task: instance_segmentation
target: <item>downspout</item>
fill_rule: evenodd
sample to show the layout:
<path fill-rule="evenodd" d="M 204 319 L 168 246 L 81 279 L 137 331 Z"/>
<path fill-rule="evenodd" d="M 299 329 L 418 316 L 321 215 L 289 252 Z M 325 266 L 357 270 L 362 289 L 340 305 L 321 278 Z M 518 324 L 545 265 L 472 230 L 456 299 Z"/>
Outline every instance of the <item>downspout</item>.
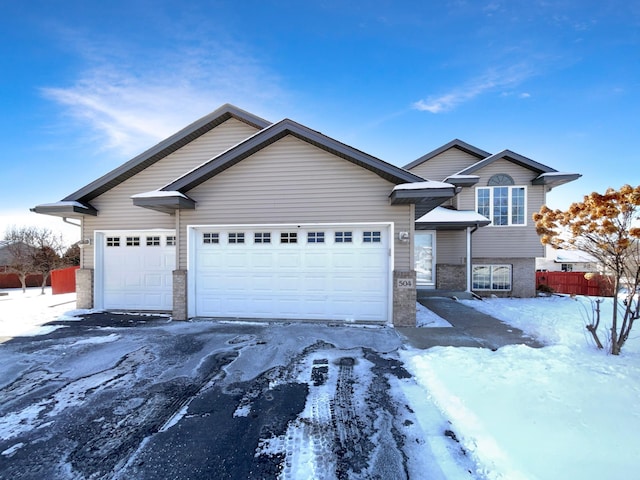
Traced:
<path fill-rule="evenodd" d="M 466 228 L 467 238 L 467 274 L 466 291 L 470 293 L 472 292 L 472 240 L 471 238 L 473 233 L 479 229 L 479 224 L 476 224 L 474 228 L 468 227 Z"/>
<path fill-rule="evenodd" d="M 82 241 L 82 235 L 83 229 L 82 227 L 83 221 L 82 217 L 79 224 L 74 222 L 70 221 L 68 217 L 62 217 L 63 222 L 80 228 L 81 230 L 81 235 L 80 237 Z M 80 247 L 80 268 L 83 269 L 84 267 L 84 249 Z"/>
<path fill-rule="evenodd" d="M 79 227 L 81 227 L 81 224 L 78 224 L 71 221 L 66 217 L 62 217 L 63 222 L 65 222 L 65 223 Z"/>

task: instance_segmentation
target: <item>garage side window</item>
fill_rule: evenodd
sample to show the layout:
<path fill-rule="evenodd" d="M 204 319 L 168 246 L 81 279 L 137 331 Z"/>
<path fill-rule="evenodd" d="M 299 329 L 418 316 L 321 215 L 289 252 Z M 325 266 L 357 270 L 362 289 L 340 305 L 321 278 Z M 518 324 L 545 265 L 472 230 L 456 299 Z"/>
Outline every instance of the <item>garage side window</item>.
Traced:
<path fill-rule="evenodd" d="M 254 234 L 254 243 L 257 244 L 267 244 L 271 243 L 271 236 L 270 232 L 258 232 Z"/>
<path fill-rule="evenodd" d="M 126 246 L 140 246 L 140 237 L 126 237 Z"/>
<path fill-rule="evenodd" d="M 281 244 L 293 244 L 297 243 L 297 232 L 281 232 L 280 241 Z"/>
<path fill-rule="evenodd" d="M 161 245 L 159 236 L 147 236 L 146 239 L 146 245 L 149 246 L 159 246 Z"/>
<path fill-rule="evenodd" d="M 325 241 L 325 233 L 323 232 L 308 232 L 307 237 L 307 243 L 311 244 L 312 243 L 324 243 Z"/>
<path fill-rule="evenodd" d="M 228 243 L 231 244 L 244 244 L 245 242 L 245 234 L 242 232 L 231 232 L 230 234 L 229 232 Z"/>
<path fill-rule="evenodd" d="M 345 231 L 341 232 L 335 232 L 335 243 L 352 243 L 353 236 L 351 231 Z"/>
<path fill-rule="evenodd" d="M 380 243 L 381 241 L 381 232 L 379 231 L 366 231 L 364 232 L 363 233 L 363 243 Z"/>
<path fill-rule="evenodd" d="M 174 236 L 167 236 L 166 239 L 166 246 L 175 246 L 176 244 L 176 237 Z"/>
<path fill-rule="evenodd" d="M 218 244 L 219 242 L 219 233 L 214 233 L 206 232 L 204 233 L 203 234 L 203 244 Z"/>
<path fill-rule="evenodd" d="M 106 246 L 109 247 L 119 247 L 120 245 L 120 237 L 106 237 Z"/>

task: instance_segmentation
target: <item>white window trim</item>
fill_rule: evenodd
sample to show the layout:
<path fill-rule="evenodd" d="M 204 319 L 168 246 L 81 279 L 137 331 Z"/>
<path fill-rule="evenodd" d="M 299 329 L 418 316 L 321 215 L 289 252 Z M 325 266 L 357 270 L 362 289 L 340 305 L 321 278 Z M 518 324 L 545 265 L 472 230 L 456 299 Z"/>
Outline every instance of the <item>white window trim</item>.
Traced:
<path fill-rule="evenodd" d="M 477 291 L 487 291 L 504 292 L 508 292 L 513 290 L 513 266 L 510 264 L 472 264 L 472 290 Z M 509 282 L 509 288 L 507 289 L 482 288 L 477 288 L 473 286 L 473 272 L 476 267 L 490 267 L 490 285 L 493 286 L 493 275 L 495 267 L 508 267 L 510 275 Z"/>
<path fill-rule="evenodd" d="M 528 223 L 528 213 L 527 215 L 528 207 L 528 190 L 526 185 L 498 185 L 494 186 L 488 186 L 476 187 L 475 194 L 475 211 L 479 212 L 478 192 L 481 190 L 490 190 L 490 196 L 489 201 L 490 205 L 490 215 L 488 219 L 492 222 L 488 225 L 491 227 L 526 227 Z M 495 188 L 509 188 L 508 201 L 508 207 L 509 211 L 508 218 L 508 223 L 505 225 L 496 225 L 493 223 L 494 211 L 494 204 L 493 200 Z M 524 223 L 520 224 L 512 224 L 512 211 L 513 207 L 512 200 L 512 189 L 524 189 Z"/>

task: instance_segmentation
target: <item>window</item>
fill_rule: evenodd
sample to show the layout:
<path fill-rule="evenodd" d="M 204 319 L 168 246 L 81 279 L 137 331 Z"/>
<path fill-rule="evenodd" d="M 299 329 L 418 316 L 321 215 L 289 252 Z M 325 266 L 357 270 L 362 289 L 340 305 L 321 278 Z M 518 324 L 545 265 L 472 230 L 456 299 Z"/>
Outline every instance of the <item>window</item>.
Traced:
<path fill-rule="evenodd" d="M 176 237 L 174 236 L 167 236 L 166 239 L 166 246 L 175 246 L 176 244 Z"/>
<path fill-rule="evenodd" d="M 307 243 L 324 243 L 325 241 L 325 233 L 323 232 L 308 232 L 307 237 Z"/>
<path fill-rule="evenodd" d="M 572 272 L 573 270 L 573 264 L 570 264 L 565 263 L 561 264 L 561 271 L 564 272 Z"/>
<path fill-rule="evenodd" d="M 476 189 L 477 205 L 477 212 L 491 220 L 493 226 L 524 226 L 526 223 L 526 192 L 525 187 L 507 186 L 497 186 L 493 187 L 480 187 Z"/>
<path fill-rule="evenodd" d="M 512 269 L 511 265 L 473 265 L 472 282 L 472 290 L 491 290 L 506 291 L 511 290 L 511 283 Z"/>
<path fill-rule="evenodd" d="M 335 243 L 352 243 L 352 232 L 348 231 L 344 231 L 346 232 L 335 232 Z"/>
<path fill-rule="evenodd" d="M 158 236 L 147 236 L 146 239 L 146 245 L 149 246 L 160 246 L 160 237 Z"/>
<path fill-rule="evenodd" d="M 106 237 L 106 246 L 109 247 L 119 247 L 120 245 L 120 237 Z"/>
<path fill-rule="evenodd" d="M 140 237 L 126 237 L 126 246 L 140 246 Z"/>
<path fill-rule="evenodd" d="M 259 232 L 254 234 L 254 243 L 257 244 L 266 244 L 271 243 L 271 234 L 268 232 Z"/>
<path fill-rule="evenodd" d="M 363 233 L 363 243 L 380 243 L 381 241 L 381 232 L 379 231 L 366 231 L 364 232 Z"/>
<path fill-rule="evenodd" d="M 229 233 L 228 239 L 228 243 L 231 244 L 243 244 L 245 239 L 245 234 L 241 232 L 231 232 L 233 233 Z"/>
<path fill-rule="evenodd" d="M 297 233 L 295 232 L 282 232 L 280 236 L 280 243 L 283 244 L 293 244 L 297 243 Z"/>
<path fill-rule="evenodd" d="M 219 233 L 203 233 L 203 243 L 206 244 L 218 244 L 219 242 Z"/>

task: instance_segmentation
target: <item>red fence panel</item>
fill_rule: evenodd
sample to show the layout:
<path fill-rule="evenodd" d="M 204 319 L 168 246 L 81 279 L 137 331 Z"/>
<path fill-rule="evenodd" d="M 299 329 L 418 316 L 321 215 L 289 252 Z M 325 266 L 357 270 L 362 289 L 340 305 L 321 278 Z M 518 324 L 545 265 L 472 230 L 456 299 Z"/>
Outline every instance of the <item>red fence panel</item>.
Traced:
<path fill-rule="evenodd" d="M 14 273 L 0 273 L 0 288 L 22 288 L 18 275 Z M 38 275 L 27 275 L 26 280 L 26 287 L 40 287 L 42 284 L 42 275 L 36 274 Z M 49 278 L 47 284 L 50 285 Z"/>
<path fill-rule="evenodd" d="M 56 294 L 71 293 L 76 291 L 76 281 L 75 276 L 76 270 L 80 268 L 77 266 L 65 268 L 66 269 L 53 270 L 51 273 L 51 278 L 52 294 Z"/>
<path fill-rule="evenodd" d="M 596 273 L 574 272 L 536 272 L 536 286 L 539 290 L 541 285 L 545 285 L 558 293 L 594 296 L 613 296 L 613 284 L 610 277 Z"/>

